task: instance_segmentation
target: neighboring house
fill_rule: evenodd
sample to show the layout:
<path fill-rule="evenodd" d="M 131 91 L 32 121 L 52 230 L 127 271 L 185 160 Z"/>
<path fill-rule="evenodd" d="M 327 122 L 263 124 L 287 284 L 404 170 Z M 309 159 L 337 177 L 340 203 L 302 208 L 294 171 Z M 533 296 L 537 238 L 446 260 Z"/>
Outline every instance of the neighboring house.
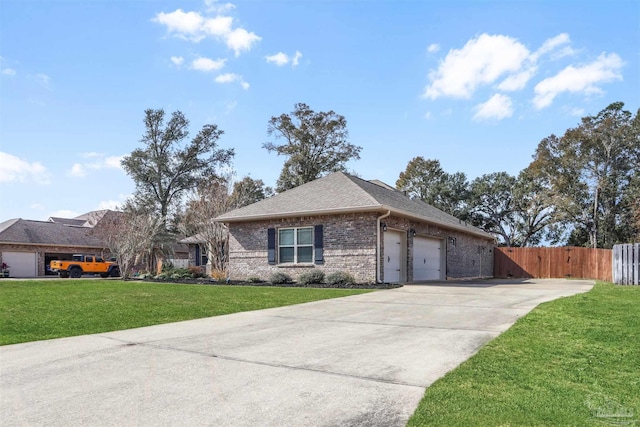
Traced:
<path fill-rule="evenodd" d="M 196 235 L 185 238 L 179 241 L 179 242 L 188 246 L 188 266 L 194 266 L 203 267 L 207 265 L 208 261 L 206 247 L 207 249 L 206 239 L 200 234 L 196 234 Z"/>
<path fill-rule="evenodd" d="M 101 224 L 109 224 L 109 217 L 120 214 L 110 209 L 90 212 L 72 219 L 52 217 L 47 221 L 40 221 L 20 219 L 13 219 L 0 223 L 0 263 L 5 263 L 10 266 L 10 277 L 31 277 L 46 276 L 47 268 L 51 260 L 71 260 L 73 254 L 93 254 L 108 258 L 109 253 L 106 243 L 99 238 Z M 184 245 L 176 243 L 174 258 L 188 258 L 188 248 Z"/>
<path fill-rule="evenodd" d="M 390 283 L 492 276 L 495 240 L 493 236 L 423 202 L 411 199 L 401 192 L 379 181 L 368 181 L 338 172 L 217 217 L 216 221 L 223 222 L 229 227 L 229 272 L 232 279 L 267 278 L 273 273 L 279 271 L 295 277 L 316 268 L 328 273 L 342 271 L 351 273 L 357 281 L 365 283 L 386 282 Z"/>

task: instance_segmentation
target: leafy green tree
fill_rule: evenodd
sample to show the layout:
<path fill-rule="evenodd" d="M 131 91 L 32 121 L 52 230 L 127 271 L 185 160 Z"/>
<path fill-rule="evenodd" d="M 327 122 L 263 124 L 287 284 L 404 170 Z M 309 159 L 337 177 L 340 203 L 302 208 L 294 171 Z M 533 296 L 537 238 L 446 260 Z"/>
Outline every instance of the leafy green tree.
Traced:
<path fill-rule="evenodd" d="M 186 192 L 195 188 L 203 179 L 216 174 L 220 166 L 228 165 L 234 154 L 233 149 L 218 149 L 217 143 L 223 131 L 218 129 L 216 125 L 206 124 L 191 141 L 187 143 L 189 122 L 180 111 L 175 111 L 165 126 L 165 110 L 146 109 L 144 122 L 146 131 L 141 140 L 145 147 L 136 149 L 129 155 L 124 157 L 121 163 L 125 171 L 134 180 L 136 187 L 136 197 L 139 201 L 147 203 L 160 217 L 166 229 L 169 221 L 169 214 L 176 211 L 182 201 L 182 197 Z"/>
<path fill-rule="evenodd" d="M 263 147 L 269 152 L 274 152 L 287 158 L 277 183 L 276 191 L 281 192 L 314 180 L 329 173 L 346 170 L 346 163 L 351 160 L 360 158 L 361 147 L 348 143 L 348 133 L 346 119 L 333 111 L 323 112 L 315 112 L 307 105 L 303 103 L 297 103 L 292 113 L 273 117 L 269 120 L 268 135 L 273 136 L 277 139 L 283 139 L 284 143 L 279 145 L 272 142 L 264 143 Z"/>
<path fill-rule="evenodd" d="M 273 189 L 265 185 L 263 181 L 259 179 L 255 180 L 247 176 L 241 180 L 234 183 L 232 192 L 230 197 L 231 206 L 234 208 L 239 208 L 256 202 L 273 195 Z"/>
<path fill-rule="evenodd" d="M 400 173 L 399 178 L 396 182 L 396 188 L 406 192 L 412 198 L 421 200 L 432 205 L 445 212 L 462 219 L 466 219 L 467 213 L 467 206 L 466 202 L 469 196 L 468 189 L 469 184 L 464 173 L 460 172 L 449 174 L 443 170 L 438 160 L 426 160 L 419 155 L 408 162 L 406 170 Z"/>
<path fill-rule="evenodd" d="M 470 186 L 470 198 L 469 202 L 471 222 L 484 230 L 497 236 L 501 243 L 507 246 L 513 246 L 517 231 L 517 221 L 512 190 L 516 184 L 516 178 L 505 172 L 498 172 L 484 175 L 473 180 Z"/>
<path fill-rule="evenodd" d="M 567 130 L 562 137 L 552 135 L 540 141 L 530 168 L 547 179 L 555 195 L 556 221 L 565 223 L 573 230 L 570 239 L 570 243 L 609 248 L 614 244 L 629 241 L 636 230 L 633 223 L 633 205 L 640 197 L 638 182 L 640 178 L 640 131 L 638 111 L 634 117 L 629 111 L 622 110 L 625 104 L 618 102 L 610 105 L 595 116 L 584 117 L 578 127 Z"/>

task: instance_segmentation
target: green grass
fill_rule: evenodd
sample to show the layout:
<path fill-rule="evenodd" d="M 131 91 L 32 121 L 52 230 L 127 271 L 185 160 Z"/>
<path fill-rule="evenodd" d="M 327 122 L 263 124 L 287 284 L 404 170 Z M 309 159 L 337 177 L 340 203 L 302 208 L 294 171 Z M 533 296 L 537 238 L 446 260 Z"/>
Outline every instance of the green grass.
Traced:
<path fill-rule="evenodd" d="M 615 421 L 636 421 L 627 425 L 640 425 L 640 287 L 622 287 L 599 281 L 591 292 L 542 304 L 506 332 L 488 344 L 473 357 L 428 388 L 421 403 L 409 422 L 409 426 L 563 426 L 615 425 Z M 603 417 L 604 413 L 624 415 L 628 417 Z"/>
<path fill-rule="evenodd" d="M 224 286 L 191 285 L 105 280 L 53 280 L 5 281 L 0 282 L 0 345 L 119 330 L 158 324 L 294 304 L 370 292 L 365 290 Z"/>

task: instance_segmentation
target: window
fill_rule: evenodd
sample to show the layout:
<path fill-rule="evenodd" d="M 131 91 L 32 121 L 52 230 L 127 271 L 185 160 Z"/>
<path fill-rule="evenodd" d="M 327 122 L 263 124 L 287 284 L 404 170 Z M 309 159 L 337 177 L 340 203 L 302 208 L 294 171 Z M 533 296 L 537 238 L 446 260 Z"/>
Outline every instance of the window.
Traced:
<path fill-rule="evenodd" d="M 313 262 L 313 227 L 306 227 L 302 228 L 288 228 L 278 230 L 278 259 L 280 263 L 309 263 Z"/>

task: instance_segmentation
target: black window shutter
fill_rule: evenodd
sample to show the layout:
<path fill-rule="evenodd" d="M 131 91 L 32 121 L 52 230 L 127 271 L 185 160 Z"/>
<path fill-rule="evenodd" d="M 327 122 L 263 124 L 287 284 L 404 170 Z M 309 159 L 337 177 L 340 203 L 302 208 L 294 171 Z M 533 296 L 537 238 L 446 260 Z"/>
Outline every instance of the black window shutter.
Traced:
<path fill-rule="evenodd" d="M 199 244 L 196 244 L 195 247 L 195 264 L 196 266 L 200 266 L 201 265 L 200 248 Z"/>
<path fill-rule="evenodd" d="M 315 264 L 324 264 L 323 253 L 323 225 L 316 225 L 314 228 L 314 259 Z"/>
<path fill-rule="evenodd" d="M 268 231 L 268 263 L 271 264 L 276 264 L 276 255 L 275 257 L 276 250 L 275 252 L 276 246 L 276 232 L 275 228 L 268 228 L 267 233 Z"/>

